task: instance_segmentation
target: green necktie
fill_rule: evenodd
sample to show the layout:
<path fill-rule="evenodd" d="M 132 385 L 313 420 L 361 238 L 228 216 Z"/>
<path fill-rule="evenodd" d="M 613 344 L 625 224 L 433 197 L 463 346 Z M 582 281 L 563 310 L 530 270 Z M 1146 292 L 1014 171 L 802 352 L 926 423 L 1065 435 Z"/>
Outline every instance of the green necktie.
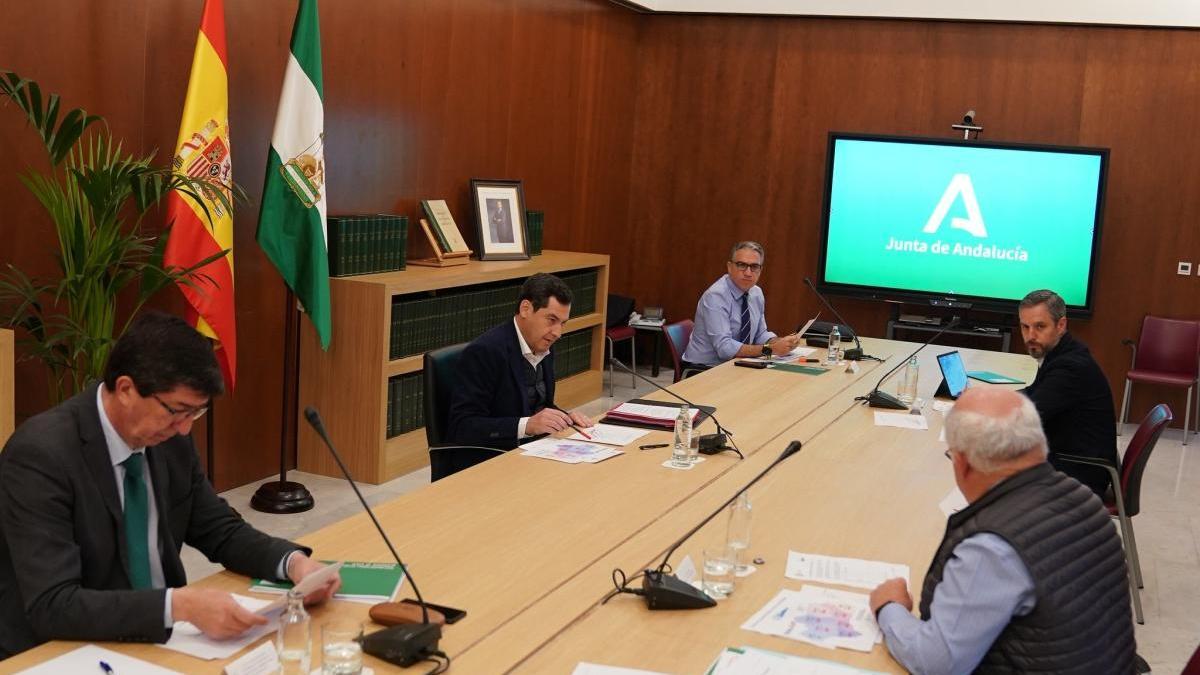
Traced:
<path fill-rule="evenodd" d="M 148 541 L 148 525 L 149 515 L 148 496 L 143 472 L 144 454 L 140 452 L 135 452 L 121 464 L 125 467 L 124 488 L 124 519 L 130 576 L 130 580 L 134 589 L 148 589 L 152 587 Z"/>

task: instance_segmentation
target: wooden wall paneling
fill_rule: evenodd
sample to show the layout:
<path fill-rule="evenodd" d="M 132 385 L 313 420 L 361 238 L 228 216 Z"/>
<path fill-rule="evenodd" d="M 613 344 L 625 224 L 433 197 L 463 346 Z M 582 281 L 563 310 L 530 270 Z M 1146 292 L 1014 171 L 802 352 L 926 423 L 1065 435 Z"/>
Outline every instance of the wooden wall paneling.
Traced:
<path fill-rule="evenodd" d="M 972 107 L 985 127 L 984 139 L 1105 146 L 1113 149 L 1094 318 L 1072 322 L 1072 329 L 1090 343 L 1118 395 L 1129 358 L 1119 339 L 1135 336 L 1144 312 L 1200 317 L 1196 278 L 1174 276 L 1176 260 L 1196 259 L 1200 192 L 1182 186 L 1195 185 L 1196 132 L 1167 123 L 1186 118 L 1200 94 L 1191 64 L 1200 56 L 1200 34 L 1195 31 L 941 22 L 694 16 L 649 16 L 640 24 L 641 64 L 630 196 L 631 221 L 645 213 L 648 229 L 640 233 L 638 250 L 678 264 L 641 267 L 619 253 L 624 234 L 613 236 L 614 290 L 638 295 L 638 289 L 655 289 L 672 319 L 691 316 L 700 293 L 720 273 L 727 246 L 740 237 L 755 236 L 768 247 L 768 264 L 763 280 L 771 326 L 786 329 L 818 309 L 799 281 L 816 270 L 827 131 L 838 130 L 953 137 L 948 125 Z M 889 309 L 881 303 L 838 297 L 837 308 L 865 335 L 882 335 Z M 1132 416 L 1142 413 L 1162 391 L 1136 397 Z M 735 73 L 746 62 L 745 80 L 712 78 L 721 68 Z M 691 91 L 686 85 L 709 78 L 709 86 Z M 770 112 L 741 109 L 745 99 Z M 748 151 L 755 164 L 738 161 Z"/>
<path fill-rule="evenodd" d="M 14 366 L 14 336 L 12 330 L 0 329 L 0 450 L 15 428 L 14 403 L 15 377 Z"/>
<path fill-rule="evenodd" d="M 39 83 L 44 94 L 59 93 L 63 111 L 77 106 L 105 117 L 114 135 L 125 140 L 125 147 L 133 151 L 144 149 L 141 110 L 145 94 L 140 85 L 144 69 L 143 46 L 127 40 L 128 35 L 144 33 L 148 14 L 144 3 L 80 3 L 69 0 L 53 0 L 35 3 L 6 3 L 0 27 L 0 70 L 12 70 Z M 50 277 L 58 272 L 52 257 L 58 246 L 52 223 L 40 205 L 18 178 L 33 169 L 43 173 L 50 167 L 43 146 L 18 109 L 10 104 L 0 104 L 0 144 L 5 158 L 0 181 L 0 264 L 13 264 L 32 277 Z M 45 409 L 50 399 L 45 369 L 38 362 L 22 361 L 16 364 L 17 393 L 15 408 L 17 423 Z M 17 341 L 23 340 L 24 332 L 17 332 Z"/>
<path fill-rule="evenodd" d="M 1119 344 L 1122 338 L 1137 339 L 1145 313 L 1200 320 L 1200 276 L 1181 277 L 1175 273 L 1176 261 L 1200 259 L 1200 190 L 1200 169 L 1194 160 L 1200 134 L 1192 125 L 1175 123 L 1187 119 L 1200 103 L 1200 77 L 1185 61 L 1200 58 L 1200 32 L 1164 30 L 1126 31 L 1109 29 L 1091 32 L 1086 73 L 1081 86 L 1085 103 L 1080 142 L 1112 147 L 1107 206 L 1097 288 L 1098 308 L 1094 321 L 1079 324 L 1078 332 L 1088 340 L 1110 379 L 1116 402 L 1120 403 L 1124 374 L 1129 366 L 1129 350 Z M 1182 425 L 1185 396 L 1182 390 L 1142 385 L 1135 388 L 1129 419 L 1136 423 L 1155 403 L 1168 402 L 1176 413 L 1177 427 Z"/>

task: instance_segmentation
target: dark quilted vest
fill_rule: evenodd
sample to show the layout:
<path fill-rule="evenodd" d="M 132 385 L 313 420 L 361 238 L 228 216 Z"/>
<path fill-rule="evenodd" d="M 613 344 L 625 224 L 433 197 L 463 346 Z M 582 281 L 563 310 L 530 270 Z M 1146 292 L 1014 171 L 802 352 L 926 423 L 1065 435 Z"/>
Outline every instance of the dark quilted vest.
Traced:
<path fill-rule="evenodd" d="M 536 412 L 545 406 L 547 392 L 544 377 L 544 359 L 535 367 L 522 357 L 525 376 L 524 389 L 526 398 L 531 412 Z"/>
<path fill-rule="evenodd" d="M 1042 463 L 1002 481 L 974 503 L 950 517 L 944 538 L 925 578 L 920 606 L 922 620 L 929 620 L 931 602 L 946 563 L 957 544 L 976 533 L 990 532 L 1007 540 L 1025 564 L 1035 585 L 1036 606 L 1028 616 L 1014 617 L 989 650 L 975 672 L 984 673 L 1133 673 L 1135 647 L 1125 560 L 1117 533 L 1099 499 L 1088 488 L 1056 471 L 1047 463 Z"/>

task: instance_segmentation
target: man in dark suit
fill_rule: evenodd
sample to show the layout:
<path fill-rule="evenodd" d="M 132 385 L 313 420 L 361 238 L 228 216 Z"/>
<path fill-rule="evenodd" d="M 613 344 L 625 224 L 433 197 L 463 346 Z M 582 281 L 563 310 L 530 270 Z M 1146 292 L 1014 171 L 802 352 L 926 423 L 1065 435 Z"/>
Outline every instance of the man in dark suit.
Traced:
<path fill-rule="evenodd" d="M 1040 362 L 1035 380 L 1023 391 L 1034 403 L 1042 420 L 1049 447 L 1049 460 L 1056 469 L 1078 480 L 1103 497 L 1111 480 L 1103 468 L 1060 460 L 1058 456 L 1065 454 L 1100 459 L 1117 466 L 1115 409 L 1108 380 L 1084 343 L 1077 340 L 1068 332 L 1064 300 L 1051 290 L 1037 290 L 1028 294 L 1019 304 L 1019 317 L 1023 340 L 1030 355 Z"/>
<path fill-rule="evenodd" d="M 137 318 L 115 345 L 108 360 L 103 383 L 93 384 L 73 398 L 28 420 L 13 435 L 0 455 L 0 659 L 53 639 L 164 642 L 174 621 L 188 621 L 213 638 L 233 637 L 267 620 L 239 606 L 229 593 L 187 585 L 179 553 L 184 542 L 237 573 L 268 579 L 299 581 L 323 566 L 307 558 L 311 550 L 257 531 L 216 494 L 201 471 L 189 430 L 224 387 L 209 341 L 177 317 L 148 312 Z M 327 599 L 339 585 L 335 580 L 307 598 L 311 603 Z"/>
<path fill-rule="evenodd" d="M 550 348 L 561 335 L 572 301 L 571 291 L 561 279 L 549 274 L 539 273 L 526 280 L 521 289 L 514 319 L 484 333 L 465 348 L 458 366 L 458 385 L 453 394 L 448 418 L 449 440 L 454 443 L 505 449 L 514 448 L 529 437 L 560 431 L 571 426 L 590 427 L 594 422 L 579 412 L 567 413 L 554 406 L 554 358 Z"/>

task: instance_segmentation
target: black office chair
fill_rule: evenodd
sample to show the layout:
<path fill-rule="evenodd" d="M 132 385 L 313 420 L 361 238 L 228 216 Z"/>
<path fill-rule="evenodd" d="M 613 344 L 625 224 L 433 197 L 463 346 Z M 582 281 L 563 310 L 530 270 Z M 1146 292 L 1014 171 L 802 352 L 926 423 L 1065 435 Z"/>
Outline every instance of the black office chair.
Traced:
<path fill-rule="evenodd" d="M 458 363 L 462 352 L 467 345 L 463 343 L 438 349 L 425 353 L 423 374 L 425 427 L 430 456 L 431 481 L 436 481 L 480 463 L 505 452 L 499 449 L 475 446 L 447 444 L 448 420 L 452 391 L 457 378 Z"/>

